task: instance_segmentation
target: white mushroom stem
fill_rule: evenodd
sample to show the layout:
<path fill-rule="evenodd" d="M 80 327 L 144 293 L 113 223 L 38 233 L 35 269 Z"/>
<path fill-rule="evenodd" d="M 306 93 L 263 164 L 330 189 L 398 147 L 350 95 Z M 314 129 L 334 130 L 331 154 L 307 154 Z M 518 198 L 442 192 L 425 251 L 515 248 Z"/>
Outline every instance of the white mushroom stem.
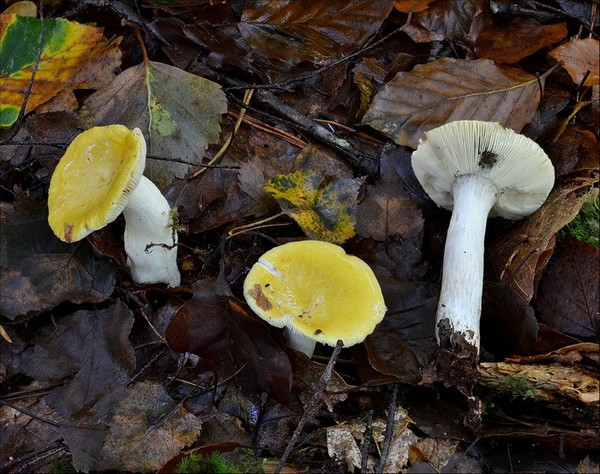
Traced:
<path fill-rule="evenodd" d="M 316 345 L 316 341 L 296 332 L 293 331 L 286 327 L 284 331 L 284 337 L 289 347 L 297 351 L 304 353 L 307 357 L 311 358 L 314 352 Z"/>
<path fill-rule="evenodd" d="M 126 223 L 124 235 L 124 244 L 131 276 L 134 283 L 154 283 L 163 282 L 171 286 L 178 286 L 180 282 L 180 274 L 177 264 L 177 234 L 173 227 L 171 209 L 166 199 L 155 185 L 143 175 L 138 185 L 130 194 L 128 201 L 123 211 Z"/>
<path fill-rule="evenodd" d="M 497 199 L 498 189 L 492 181 L 479 174 L 459 176 L 453 184 L 453 211 L 447 235 L 444 254 L 442 285 L 436 320 L 436 337 L 440 347 L 450 347 L 453 341 L 452 336 L 457 333 L 461 333 L 466 341 L 477 349 L 478 355 L 480 344 L 480 320 L 482 301 L 484 258 L 484 242 L 487 219 L 490 211 Z"/>

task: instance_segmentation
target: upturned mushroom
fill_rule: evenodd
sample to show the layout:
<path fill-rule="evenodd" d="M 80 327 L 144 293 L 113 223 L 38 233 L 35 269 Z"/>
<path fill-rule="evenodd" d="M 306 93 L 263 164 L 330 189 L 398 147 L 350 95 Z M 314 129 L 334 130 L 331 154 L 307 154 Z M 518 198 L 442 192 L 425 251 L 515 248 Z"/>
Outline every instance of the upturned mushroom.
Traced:
<path fill-rule="evenodd" d="M 436 318 L 436 336 L 439 346 L 446 348 L 460 344 L 460 336 L 479 353 L 484 260 L 484 239 L 488 215 L 516 220 L 533 213 L 543 204 L 554 184 L 554 169 L 549 159 L 540 146 L 530 139 L 496 123 L 479 121 L 455 121 L 428 131 L 426 137 L 412 154 L 412 167 L 424 190 L 438 205 L 452 211 L 445 247 L 441 291 Z"/>
<path fill-rule="evenodd" d="M 172 211 L 167 201 L 158 188 L 142 174 L 145 168 L 146 144 L 142 133 L 138 128 L 131 130 L 121 124 L 90 128 L 83 132 L 74 139 L 59 162 L 51 179 L 48 201 L 49 214 L 48 221 L 54 233 L 64 242 L 76 242 L 113 221 L 123 212 L 125 220 L 124 242 L 128 267 L 134 283 L 166 283 L 172 287 L 180 284 L 180 274 L 177 264 L 177 234 L 173 226 Z"/>
<path fill-rule="evenodd" d="M 326 242 L 307 240 L 283 244 L 264 253 L 253 266 L 244 281 L 243 290 L 244 296 L 251 309 L 260 317 L 275 327 L 285 327 L 285 334 L 290 347 L 311 357 L 317 342 L 334 347 L 340 338 L 346 347 L 362 342 L 384 317 L 386 309 L 380 286 L 371 268 L 363 261 L 357 257 L 346 254 L 342 247 Z"/>

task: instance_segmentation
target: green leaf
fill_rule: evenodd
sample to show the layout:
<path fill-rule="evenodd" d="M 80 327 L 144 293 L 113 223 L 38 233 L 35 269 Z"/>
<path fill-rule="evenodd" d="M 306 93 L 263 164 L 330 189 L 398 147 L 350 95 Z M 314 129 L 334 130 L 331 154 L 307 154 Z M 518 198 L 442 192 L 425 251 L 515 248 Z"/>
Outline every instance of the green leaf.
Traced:
<path fill-rule="evenodd" d="M 265 184 L 265 190 L 277 200 L 283 210 L 287 212 L 300 226 L 307 236 L 313 239 L 339 244 L 344 242 L 355 235 L 355 217 L 358 192 L 363 183 L 363 179 L 342 179 L 331 176 L 327 176 L 317 172 L 297 171 L 286 175 L 277 175 Z"/>
<path fill-rule="evenodd" d="M 117 46 L 118 42 L 108 43 L 103 37 L 103 29 L 58 18 L 44 20 L 44 42 L 40 60 L 25 112 L 31 111 L 54 98 L 60 93 L 77 88 L 92 88 L 90 84 L 82 84 L 78 76 L 92 64 L 109 60 L 109 51 Z M 10 14 L 0 14 L 0 127 L 7 127 L 13 124 L 17 117 L 32 75 L 32 70 L 37 58 L 40 46 L 41 24 L 39 19 Z M 104 64 L 103 75 L 107 76 L 118 64 Z M 116 61 L 120 62 L 120 54 Z"/>
<path fill-rule="evenodd" d="M 105 88 L 90 96 L 81 109 L 80 118 L 85 127 L 118 123 L 132 128 L 139 127 L 144 133 L 148 146 L 148 155 L 185 161 L 200 164 L 208 146 L 219 141 L 221 115 L 226 112 L 227 104 L 225 95 L 218 84 L 175 67 L 157 62 L 150 61 L 127 69 Z M 184 177 L 191 165 L 160 160 L 148 160 L 145 174 L 160 186 L 164 186 L 176 178 Z"/>

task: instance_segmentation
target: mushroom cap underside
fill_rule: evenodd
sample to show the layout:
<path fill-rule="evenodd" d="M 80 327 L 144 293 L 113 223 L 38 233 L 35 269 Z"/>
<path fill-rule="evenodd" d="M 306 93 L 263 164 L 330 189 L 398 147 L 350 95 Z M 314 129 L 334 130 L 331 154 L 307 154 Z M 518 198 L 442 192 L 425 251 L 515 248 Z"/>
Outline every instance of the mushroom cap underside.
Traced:
<path fill-rule="evenodd" d="M 137 187 L 145 166 L 146 144 L 140 129 L 131 130 L 122 125 L 109 125 L 100 127 L 94 127 L 83 132 L 74 139 L 57 165 L 51 180 L 48 199 L 49 215 L 48 221 L 55 234 L 63 241 L 74 242 L 103 227 L 117 218 L 127 203 L 129 193 Z"/>
<path fill-rule="evenodd" d="M 339 338 L 346 347 L 362 342 L 384 317 L 386 309 L 380 286 L 371 268 L 358 257 L 347 255 L 340 246 L 324 242 L 308 240 L 284 244 L 266 252 L 252 268 L 244 283 L 244 297 L 254 312 L 274 326 L 283 327 L 324 344 L 335 346 Z"/>
<path fill-rule="evenodd" d="M 477 174 L 492 181 L 498 189 L 497 200 L 489 215 L 514 219 L 519 219 L 534 212 L 543 204 L 554 184 L 554 168 L 549 158 L 540 146 L 532 140 L 497 123 L 472 120 L 464 120 L 451 122 L 426 132 L 426 139 L 420 143 L 412 155 L 412 168 L 427 194 L 440 206 L 451 210 L 453 206 L 452 186 L 458 176 Z"/>

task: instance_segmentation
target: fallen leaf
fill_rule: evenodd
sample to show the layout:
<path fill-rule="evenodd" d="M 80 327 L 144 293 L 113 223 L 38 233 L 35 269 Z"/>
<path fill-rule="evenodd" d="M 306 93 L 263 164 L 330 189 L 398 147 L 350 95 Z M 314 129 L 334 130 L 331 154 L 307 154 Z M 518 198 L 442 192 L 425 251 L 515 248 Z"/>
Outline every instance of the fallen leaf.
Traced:
<path fill-rule="evenodd" d="M 29 199 L 20 195 L 13 205 L 5 205 L 2 209 L 3 224 L 0 229 L 4 252 L 0 257 L 2 267 L 0 291 L 0 310 L 3 315 L 13 320 L 19 317 L 24 317 L 48 310 L 67 300 L 76 303 L 99 303 L 109 298 L 114 288 L 116 267 L 110 260 L 97 258 L 86 241 L 73 245 L 62 243 L 54 236 L 47 222 L 46 205 Z"/>
<path fill-rule="evenodd" d="M 172 399 L 160 383 L 145 381 L 128 386 L 126 391 L 110 422 L 110 429 L 101 452 L 98 469 L 134 472 L 155 472 L 187 446 L 191 446 L 200 435 L 203 426 L 201 420 L 183 408 L 182 404 Z"/>
<path fill-rule="evenodd" d="M 588 189 L 598 181 L 597 172 L 588 172 L 586 176 L 565 178 L 556 185 L 541 208 L 495 242 L 486 252 L 486 257 L 496 278 L 500 282 L 510 284 L 527 302 L 532 300 L 542 270 L 548 262 L 554 246 L 555 234 L 563 227 L 573 220 L 586 200 Z"/>
<path fill-rule="evenodd" d="M 222 378 L 234 377 L 245 391 L 270 393 L 277 400 L 284 401 L 289 397 L 291 370 L 290 362 L 286 354 L 274 342 L 269 335 L 267 327 L 262 321 L 245 312 L 240 305 L 236 305 L 236 312 L 229 308 L 226 302 L 215 294 L 215 281 L 207 280 L 196 283 L 193 288 L 195 296 L 183 305 L 173 316 L 165 332 L 166 341 L 173 350 L 181 353 L 188 352 L 201 356 L 208 370 L 218 369 Z"/>
<path fill-rule="evenodd" d="M 598 248 L 569 236 L 561 245 L 557 257 L 553 259 L 541 279 L 536 300 L 541 319 L 551 327 L 565 333 L 579 337 L 588 338 L 596 338 L 600 336 L 600 330 L 598 308 L 598 302 L 600 297 L 598 276 L 600 272 L 600 252 Z"/>
<path fill-rule="evenodd" d="M 362 122 L 386 134 L 398 144 L 415 148 L 426 131 L 453 120 L 470 119 L 497 122 L 518 132 L 532 120 L 540 100 L 540 79 L 516 68 L 496 65 L 490 60 L 464 60 L 444 58 L 426 64 L 417 66 L 411 72 L 400 72 L 377 94 Z"/>
<path fill-rule="evenodd" d="M 414 41 L 418 40 L 412 35 L 417 34 L 421 37 L 418 41 L 452 41 L 466 46 L 470 45 L 472 39 L 471 29 L 475 18 L 482 12 L 487 11 L 489 2 L 482 0 L 464 0 L 460 2 L 446 1 L 435 1 L 428 8 L 413 15 L 406 32 Z"/>
<path fill-rule="evenodd" d="M 44 44 L 38 67 L 25 112 L 30 112 L 63 92 L 72 95 L 72 90 L 81 87 L 95 87 L 95 73 L 103 70 L 100 77 L 111 74 L 113 69 L 120 63 L 120 53 L 116 51 L 119 40 L 109 42 L 103 38 L 103 29 L 58 18 L 46 18 L 44 22 Z M 0 19 L 0 62 L 3 68 L 0 72 L 0 126 L 5 127 L 12 125 L 16 120 L 29 84 L 40 46 L 41 23 L 39 19 L 10 14 L 1 14 Z M 92 74 L 87 71 L 88 67 L 95 68 Z"/>
<path fill-rule="evenodd" d="M 133 314 L 122 302 L 118 301 L 114 305 L 106 309 L 90 311 L 80 310 L 58 319 L 55 326 L 49 324 L 37 331 L 31 345 L 20 356 L 16 371 L 47 382 L 61 381 L 62 384 L 51 390 L 46 400 L 62 417 L 63 423 L 60 429 L 73 457 L 75 468 L 86 472 L 95 467 L 106 431 L 105 425 L 114 409 L 114 405 L 123 397 L 125 386 L 135 367 L 135 355 L 128 338 L 133 322 Z"/>
<path fill-rule="evenodd" d="M 427 365 L 438 348 L 434 338 L 435 317 L 439 293 L 439 288 L 435 285 L 422 282 L 407 282 L 376 272 L 388 309 L 385 317 L 376 327 L 373 333 L 366 338 L 365 343 L 370 364 L 376 370 L 386 375 L 392 375 L 404 383 L 418 384 L 421 379 L 421 370 Z"/>
<path fill-rule="evenodd" d="M 171 182 L 173 178 L 185 176 L 191 166 L 200 164 L 208 146 L 219 140 L 221 115 L 226 112 L 227 101 L 219 85 L 211 81 L 166 64 L 150 61 L 132 67 L 124 71 L 109 85 L 88 97 L 80 112 L 80 119 L 86 127 L 119 123 L 131 128 L 138 127 L 143 131 L 148 145 L 148 154 L 157 157 L 182 160 L 190 164 L 186 164 L 170 161 L 148 160 L 145 173 L 158 185 L 162 187 Z"/>
<path fill-rule="evenodd" d="M 395 0 L 394 5 L 395 9 L 403 13 L 419 12 L 424 10 L 428 8 L 430 3 L 434 0 Z"/>
<path fill-rule="evenodd" d="M 363 179 L 341 179 L 336 177 L 324 175 L 317 172 L 297 171 L 290 174 L 276 176 L 265 183 L 265 190 L 271 194 L 278 202 L 283 210 L 295 220 L 309 238 L 339 244 L 344 242 L 355 235 L 354 226 L 358 192 L 363 183 Z"/>
<path fill-rule="evenodd" d="M 560 41 L 567 36 L 566 23 L 557 23 L 542 25 L 532 18 L 525 18 L 517 17 L 512 19 L 507 23 L 498 23 L 494 22 L 491 15 L 485 16 L 487 21 L 483 19 L 484 15 L 480 15 L 476 18 L 485 24 L 481 26 L 481 31 L 473 45 L 475 53 L 481 58 L 486 58 L 494 60 L 496 64 L 501 63 L 513 64 L 543 48 Z"/>
<path fill-rule="evenodd" d="M 252 7 L 244 10 L 238 27 L 245 41 L 262 56 L 272 61 L 277 61 L 289 66 L 296 65 L 303 61 L 309 61 L 319 65 L 331 60 L 342 57 L 354 51 L 379 30 L 380 26 L 394 6 L 394 0 L 339 0 L 298 2 L 291 0 L 282 0 L 275 2 L 261 0 Z"/>
<path fill-rule="evenodd" d="M 598 85 L 600 82 L 600 63 L 598 55 L 600 47 L 600 43 L 597 39 L 591 38 L 583 39 L 575 38 L 553 50 L 548 54 L 558 61 L 563 61 L 563 67 L 571 77 L 574 83 L 580 85 L 589 70 L 589 73 L 582 85 L 587 86 Z"/>

